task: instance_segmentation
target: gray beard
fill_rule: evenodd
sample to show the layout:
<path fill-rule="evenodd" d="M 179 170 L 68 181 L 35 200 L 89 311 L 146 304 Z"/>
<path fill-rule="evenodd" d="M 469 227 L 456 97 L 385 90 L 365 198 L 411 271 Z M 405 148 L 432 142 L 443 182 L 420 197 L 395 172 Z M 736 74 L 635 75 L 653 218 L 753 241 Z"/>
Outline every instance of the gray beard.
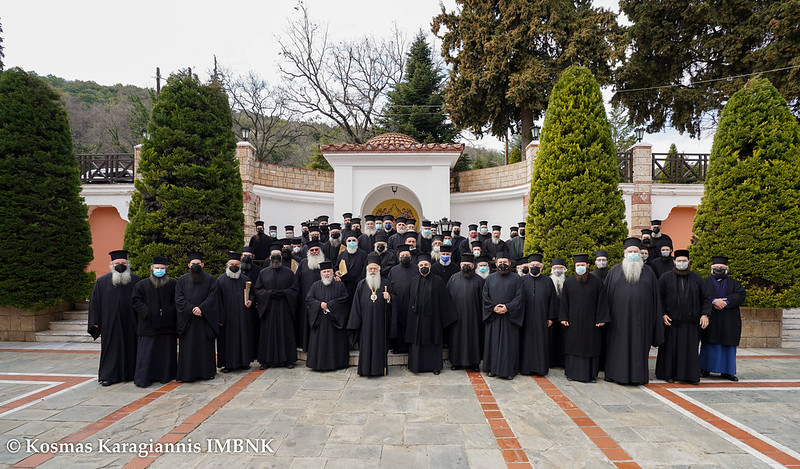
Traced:
<path fill-rule="evenodd" d="M 495 237 L 491 238 L 492 243 L 495 245 L 499 244 L 500 240 L 499 238 L 493 238 Z"/>
<path fill-rule="evenodd" d="M 642 270 L 643 270 L 644 262 L 640 259 L 636 261 L 633 261 L 625 257 L 622 262 L 622 267 L 623 273 L 626 279 L 629 283 L 634 284 L 638 282 L 640 278 Z"/>
<path fill-rule="evenodd" d="M 355 254 L 357 252 L 358 248 L 357 246 L 353 248 L 347 247 L 346 250 L 349 254 Z"/>
<path fill-rule="evenodd" d="M 662 233 L 660 232 L 658 233 L 654 233 L 650 236 L 653 238 L 657 239 L 661 237 L 662 235 Z"/>
<path fill-rule="evenodd" d="M 439 251 L 432 251 L 430 254 L 432 260 L 435 262 L 440 260 L 441 254 Z"/>
<path fill-rule="evenodd" d="M 518 270 L 517 272 L 520 277 L 524 277 L 528 274 L 525 274 L 522 270 Z"/>
<path fill-rule="evenodd" d="M 341 244 L 341 239 L 336 239 L 330 238 L 329 241 L 331 246 L 338 248 Z"/>
<path fill-rule="evenodd" d="M 225 273 L 228 278 L 233 279 L 239 279 L 241 275 L 241 270 L 240 270 L 236 272 L 231 272 L 229 268 L 226 268 Z"/>
<path fill-rule="evenodd" d="M 333 281 L 333 278 L 331 277 L 328 278 L 322 277 L 320 279 L 323 285 L 326 286 L 330 286 Z"/>
<path fill-rule="evenodd" d="M 425 239 L 432 239 L 432 232 L 426 235 L 423 231 L 421 234 L 420 232 L 421 237 Z"/>
<path fill-rule="evenodd" d="M 380 288 L 381 280 L 380 273 L 374 274 L 368 274 L 366 277 L 366 282 L 368 286 L 372 291 L 376 291 Z"/>
<path fill-rule="evenodd" d="M 446 262 L 442 261 L 441 258 L 438 260 L 441 265 L 446 266 L 450 265 L 452 261 L 452 258 L 450 259 Z"/>
<path fill-rule="evenodd" d="M 560 295 L 566 278 L 564 275 L 558 276 L 551 274 L 550 277 L 553 282 L 556 289 L 557 294 Z"/>
<path fill-rule="evenodd" d="M 478 272 L 477 273 L 481 278 L 486 279 L 489 275 L 489 271 L 488 271 L 484 273 Z"/>
<path fill-rule="evenodd" d="M 372 236 L 376 234 L 377 232 L 377 228 L 373 227 L 374 228 L 365 227 L 362 231 L 362 233 L 367 235 L 368 236 Z"/>
<path fill-rule="evenodd" d="M 157 288 L 161 288 L 167 284 L 169 279 L 166 275 L 164 277 L 160 277 L 160 278 L 153 275 L 152 274 L 149 278 L 150 283 L 152 284 L 154 288 L 159 289 Z"/>
<path fill-rule="evenodd" d="M 407 229 L 403 228 L 404 229 L 396 229 L 397 233 L 401 235 L 402 235 L 407 233 Z"/>
<path fill-rule="evenodd" d="M 320 254 L 316 255 L 307 254 L 308 266 L 310 270 L 319 270 L 320 266 L 320 263 L 324 261 L 324 256 L 321 252 Z"/>
<path fill-rule="evenodd" d="M 128 285 L 131 281 L 131 272 L 129 267 L 122 273 L 120 273 L 115 270 L 112 271 L 112 285 L 117 286 L 123 286 Z"/>

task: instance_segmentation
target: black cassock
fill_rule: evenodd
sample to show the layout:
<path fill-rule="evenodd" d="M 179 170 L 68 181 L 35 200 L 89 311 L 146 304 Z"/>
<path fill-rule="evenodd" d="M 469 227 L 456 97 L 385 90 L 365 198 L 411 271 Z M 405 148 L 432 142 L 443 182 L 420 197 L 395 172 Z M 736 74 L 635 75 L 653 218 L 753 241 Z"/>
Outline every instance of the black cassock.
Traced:
<path fill-rule="evenodd" d="M 446 289 L 446 283 L 439 277 L 430 273 L 425 277 L 418 275 L 411 283 L 407 326 L 405 340 L 409 344 L 408 365 L 409 370 L 416 373 L 430 371 L 441 371 L 443 364 L 443 345 L 444 329 L 455 320 L 453 312 L 448 304 L 449 296 Z"/>
<path fill-rule="evenodd" d="M 334 281 L 326 287 L 321 281 L 317 281 L 312 286 L 306 297 L 306 305 L 304 309 L 308 317 L 308 322 L 311 327 L 306 365 L 311 369 L 325 371 L 347 368 L 349 360 L 349 342 L 346 328 L 349 311 L 347 287 L 341 282 Z M 323 311 L 320 306 L 324 301 L 329 311 Z"/>
<path fill-rule="evenodd" d="M 391 317 L 391 304 L 397 301 L 392 291 L 388 281 L 381 277 L 380 288 L 375 291 L 375 301 L 371 299 L 372 292 L 364 279 L 360 282 L 355 290 L 347 326 L 347 330 L 358 330 L 359 346 L 358 374 L 362 376 L 384 376 L 387 370 L 388 335 Z M 389 303 L 382 297 L 385 289 L 392 295 Z"/>
<path fill-rule="evenodd" d="M 605 280 L 608 274 L 608 267 L 603 267 L 605 268 L 596 268 L 590 272 L 590 274 L 598 277 L 601 281 Z"/>
<path fill-rule="evenodd" d="M 668 272 L 672 272 L 674 268 L 674 258 L 670 256 L 671 257 L 664 257 L 660 255 L 660 249 L 658 252 L 658 257 L 650 259 L 647 264 L 652 268 L 658 279 L 663 275 Z"/>
<path fill-rule="evenodd" d="M 398 264 L 398 260 L 395 253 L 390 252 L 387 248 L 380 256 L 380 273 L 383 278 L 388 278 L 390 272 L 393 267 Z"/>
<path fill-rule="evenodd" d="M 166 284 L 156 289 L 148 277 L 138 282 L 134 289 L 131 300 L 138 319 L 138 341 L 136 367 L 134 384 L 140 387 L 148 387 L 155 381 L 166 383 L 175 379 L 177 371 L 177 312 L 175 302 L 175 291 L 177 283 L 175 279 L 168 279 Z"/>
<path fill-rule="evenodd" d="M 183 275 L 178 279 L 176 289 L 177 325 L 177 331 L 179 339 L 179 349 L 176 380 L 183 382 L 191 382 L 201 379 L 212 379 L 216 374 L 215 340 L 219 332 L 219 314 L 216 308 L 215 292 L 216 288 L 216 277 L 203 272 L 200 283 L 193 283 L 191 272 Z M 196 316 L 191 311 L 196 305 L 201 311 L 201 316 Z"/>
<path fill-rule="evenodd" d="M 527 275 L 522 278 L 524 297 L 525 295 L 524 320 L 521 328 L 520 347 L 520 372 L 527 375 L 533 374 L 541 376 L 547 375 L 549 368 L 549 335 L 548 320 L 556 322 L 558 318 L 559 299 L 552 281 L 549 277 L 542 275 L 535 277 Z"/>
<path fill-rule="evenodd" d="M 671 318 L 671 326 L 664 325 L 664 342 L 659 346 L 655 372 L 657 379 L 673 379 L 693 383 L 700 382 L 700 368 L 698 351 L 701 329 L 699 323 L 701 315 L 711 315 L 713 293 L 699 274 L 687 270 L 685 275 L 679 275 L 675 272 L 668 272 L 659 277 L 659 284 L 663 313 Z"/>
<path fill-rule="evenodd" d="M 252 236 L 249 242 L 249 247 L 253 249 L 254 260 L 266 260 L 269 256 L 269 247 L 275 240 L 266 234 L 257 234 Z"/>
<path fill-rule="evenodd" d="M 568 378 L 576 381 L 589 382 L 596 379 L 599 371 L 599 359 L 602 345 L 601 336 L 602 328 L 595 326 L 600 322 L 598 314 L 598 303 L 603 284 L 599 277 L 594 275 L 586 275 L 586 282 L 580 282 L 576 276 L 569 277 L 565 281 L 560 299 L 559 321 L 568 321 L 569 326 L 564 328 L 565 368 L 565 373 Z"/>
<path fill-rule="evenodd" d="M 392 337 L 392 348 L 395 353 L 408 353 L 408 345 L 405 341 L 409 303 L 411 281 L 420 274 L 416 266 L 412 262 L 412 265 L 406 266 L 399 264 L 393 267 L 389 273 L 388 280 L 393 296 L 392 314 L 389 337 Z"/>
<path fill-rule="evenodd" d="M 112 281 L 112 273 L 107 273 L 98 278 L 94 286 L 90 297 L 89 308 L 88 332 L 95 339 L 102 336 L 98 380 L 114 383 L 122 381 L 130 381 L 134 379 L 137 344 L 137 327 L 135 315 L 131 303 L 131 297 L 134 287 L 141 279 L 138 275 L 131 273 L 131 281 L 125 286 L 113 286 Z"/>
<path fill-rule="evenodd" d="M 237 279 L 232 279 L 224 273 L 217 278 L 216 291 L 217 305 L 220 327 L 217 348 L 217 366 L 230 370 L 249 367 L 254 358 L 252 338 L 253 322 L 253 314 L 250 308 L 246 308 L 244 294 L 248 277 L 242 275 Z M 254 291 L 252 287 L 248 299 L 255 299 Z"/>
<path fill-rule="evenodd" d="M 258 344 L 260 324 L 258 316 L 258 312 L 257 303 L 254 295 L 252 295 L 253 305 L 250 309 L 251 317 L 251 323 L 253 326 L 251 332 L 251 343 L 253 347 L 252 356 L 255 357 L 258 349 Z M 251 281 L 251 291 L 254 288 L 260 273 L 261 267 L 254 264 L 248 271 L 242 270 L 242 275 L 249 277 L 245 280 Z"/>
<path fill-rule="evenodd" d="M 456 263 L 451 260 L 449 264 L 445 266 L 438 262 L 433 263 L 431 269 L 431 273 L 441 278 L 446 286 L 452 276 L 460 272 L 460 264 Z"/>
<path fill-rule="evenodd" d="M 493 261 L 496 257 L 497 253 L 504 252 L 508 252 L 508 248 L 505 241 L 501 240 L 496 244 L 494 244 L 491 237 L 483 241 L 482 249 L 482 253 L 487 256 Z"/>
<path fill-rule="evenodd" d="M 624 276 L 621 264 L 617 264 L 610 270 L 601 293 L 599 304 L 599 322 L 605 323 L 608 329 L 607 336 L 605 370 L 605 380 L 625 384 L 645 384 L 649 382 L 649 353 L 651 346 L 659 346 L 663 341 L 663 328 L 661 303 L 656 276 L 648 266 L 643 266 L 639 280 L 634 284 L 629 283 Z"/>
<path fill-rule="evenodd" d="M 266 267 L 261 271 L 255 288 L 260 320 L 260 330 L 259 347 L 257 357 L 262 366 L 282 366 L 294 364 L 297 359 L 297 354 L 294 330 L 294 320 L 297 303 L 297 290 L 293 272 L 288 268 L 282 266 L 278 268 Z"/>
<path fill-rule="evenodd" d="M 471 368 L 477 368 L 482 358 L 484 327 L 483 323 L 482 292 L 484 281 L 479 275 L 472 273 L 468 278 L 459 273 L 450 277 L 447 287 L 450 298 L 451 315 L 456 319 L 449 329 L 450 334 L 449 345 L 449 360 L 453 366 Z"/>
<path fill-rule="evenodd" d="M 295 273 L 296 287 L 298 290 L 298 300 L 297 311 L 306 311 L 305 299 L 313 284 L 320 279 L 320 269 L 310 269 L 308 265 L 308 258 L 301 261 Z M 303 314 L 299 314 L 295 319 L 295 336 L 296 344 L 301 347 L 303 351 L 307 351 L 308 347 L 310 328 L 307 315 Z"/>
<path fill-rule="evenodd" d="M 338 270 L 340 265 L 341 261 L 345 262 L 347 269 L 347 273 L 341 277 L 341 280 L 347 288 L 348 296 L 348 310 L 350 306 L 349 302 L 359 281 L 365 278 L 367 253 L 359 248 L 353 255 L 346 251 L 340 253 L 334 264 L 334 271 Z"/>
<path fill-rule="evenodd" d="M 519 372 L 519 349 L 520 331 L 524 318 L 524 300 L 522 279 L 515 272 L 504 275 L 497 272 L 489 275 L 485 281 L 482 294 L 483 302 L 483 316 L 485 327 L 485 337 L 483 367 L 485 372 L 508 378 L 514 377 Z M 505 314 L 494 313 L 494 307 L 499 304 L 504 304 L 508 310 Z"/>

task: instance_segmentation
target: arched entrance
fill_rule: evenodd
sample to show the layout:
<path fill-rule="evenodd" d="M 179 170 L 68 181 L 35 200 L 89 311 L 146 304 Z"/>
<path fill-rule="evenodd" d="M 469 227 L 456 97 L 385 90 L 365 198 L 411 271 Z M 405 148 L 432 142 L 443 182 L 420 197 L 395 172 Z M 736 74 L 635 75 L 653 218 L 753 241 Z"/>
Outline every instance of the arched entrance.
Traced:
<path fill-rule="evenodd" d="M 419 199 L 411 190 L 404 186 L 395 184 L 396 185 L 386 185 L 380 186 L 372 190 L 365 198 L 362 204 L 361 211 L 362 216 L 366 214 L 382 215 L 392 215 L 395 217 L 402 216 L 408 218 L 410 217 L 420 221 L 424 219 L 424 214 Z"/>

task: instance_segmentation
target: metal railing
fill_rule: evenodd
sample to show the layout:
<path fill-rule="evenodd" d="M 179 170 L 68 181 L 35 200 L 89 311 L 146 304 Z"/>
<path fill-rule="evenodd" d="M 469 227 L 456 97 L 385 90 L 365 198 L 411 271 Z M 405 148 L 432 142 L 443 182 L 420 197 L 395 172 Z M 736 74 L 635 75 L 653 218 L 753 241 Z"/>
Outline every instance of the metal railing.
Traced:
<path fill-rule="evenodd" d="M 620 152 L 617 155 L 618 168 L 620 176 L 620 182 L 633 182 L 633 172 L 632 151 L 628 151 Z"/>
<path fill-rule="evenodd" d="M 652 182 L 663 183 L 684 184 L 704 182 L 707 170 L 709 154 L 683 153 L 652 153 Z"/>
<path fill-rule="evenodd" d="M 110 184 L 117 183 L 132 183 L 134 179 L 134 155 L 131 153 L 117 153 L 113 154 L 77 154 L 76 157 L 78 161 L 80 172 L 81 182 L 85 184 L 90 183 Z"/>

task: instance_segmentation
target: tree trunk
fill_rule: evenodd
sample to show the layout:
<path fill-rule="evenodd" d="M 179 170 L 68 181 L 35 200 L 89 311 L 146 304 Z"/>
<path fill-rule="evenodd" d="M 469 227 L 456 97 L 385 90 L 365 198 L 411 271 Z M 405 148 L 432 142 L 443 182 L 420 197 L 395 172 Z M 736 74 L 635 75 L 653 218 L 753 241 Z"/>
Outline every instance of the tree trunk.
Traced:
<path fill-rule="evenodd" d="M 532 140 L 531 130 L 533 125 L 533 113 L 531 109 L 527 107 L 523 107 L 521 110 L 521 124 L 520 128 L 521 142 L 521 160 L 526 161 L 526 147 Z"/>

